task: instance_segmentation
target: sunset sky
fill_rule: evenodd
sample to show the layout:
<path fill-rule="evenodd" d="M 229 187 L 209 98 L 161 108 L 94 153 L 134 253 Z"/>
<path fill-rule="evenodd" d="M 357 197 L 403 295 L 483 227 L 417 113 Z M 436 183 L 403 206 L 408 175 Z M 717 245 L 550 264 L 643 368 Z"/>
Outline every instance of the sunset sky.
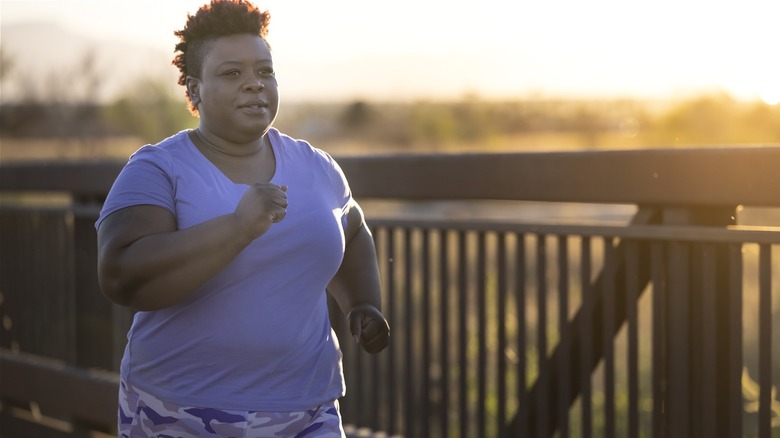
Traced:
<path fill-rule="evenodd" d="M 630 2 L 622 0 L 557 0 L 540 2 L 495 0 L 401 0 L 393 2 L 374 2 L 362 0 L 267 0 L 256 3 L 273 13 L 269 36 L 283 93 L 294 98 L 386 99 L 457 98 L 468 94 L 491 98 L 508 98 L 535 95 L 554 97 L 635 97 L 670 98 L 722 91 L 741 99 L 759 99 L 776 104 L 780 99 L 780 3 L 776 1 L 662 0 L 651 2 Z M 183 26 L 187 12 L 194 12 L 204 1 L 186 0 L 101 0 L 87 1 L 1 0 L 2 26 L 32 21 L 56 23 L 73 32 L 101 38 L 111 38 L 149 45 L 171 53 L 175 40 L 171 32 Z"/>

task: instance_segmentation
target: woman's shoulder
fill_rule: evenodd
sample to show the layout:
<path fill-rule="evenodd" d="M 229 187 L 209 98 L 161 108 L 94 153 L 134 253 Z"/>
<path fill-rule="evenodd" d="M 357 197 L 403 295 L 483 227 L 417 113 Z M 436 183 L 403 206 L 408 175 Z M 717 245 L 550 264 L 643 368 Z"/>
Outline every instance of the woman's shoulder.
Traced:
<path fill-rule="evenodd" d="M 285 154 L 289 156 L 296 156 L 300 158 L 307 158 L 330 163 L 334 161 L 331 155 L 325 151 L 312 145 L 306 140 L 294 138 L 286 134 L 281 132 L 275 128 L 271 128 L 269 134 L 272 140 L 279 144 Z"/>
<path fill-rule="evenodd" d="M 130 156 L 128 161 L 127 166 L 144 166 L 142 167 L 152 166 L 160 169 L 167 173 L 172 172 L 177 157 L 181 157 L 186 149 L 188 139 L 186 130 L 177 133 L 155 144 L 147 144 L 141 147 Z"/>
<path fill-rule="evenodd" d="M 189 140 L 189 130 L 183 130 L 181 131 L 153 144 L 147 144 L 141 147 L 136 153 L 136 154 L 140 152 L 152 154 L 156 153 L 161 154 L 174 154 L 180 150 L 185 149 Z"/>
<path fill-rule="evenodd" d="M 146 144 L 141 147 L 130 156 L 131 161 L 140 159 L 153 160 L 169 160 L 180 151 L 185 148 L 188 140 L 188 131 L 184 130 L 177 133 L 154 144 Z"/>

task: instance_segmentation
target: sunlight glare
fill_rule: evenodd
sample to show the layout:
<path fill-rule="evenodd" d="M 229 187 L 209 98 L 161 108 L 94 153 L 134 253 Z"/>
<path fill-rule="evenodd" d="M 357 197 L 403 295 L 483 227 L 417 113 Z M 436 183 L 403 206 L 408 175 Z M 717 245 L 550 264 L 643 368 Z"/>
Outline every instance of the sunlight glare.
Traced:
<path fill-rule="evenodd" d="M 780 64 L 774 50 L 776 16 L 766 0 L 743 0 L 738 9 L 704 0 L 661 0 L 648 7 L 615 0 L 543 2 L 507 2 L 500 0 L 403 0 L 396 5 L 399 15 L 360 0 L 320 1 L 251 0 L 272 13 L 270 38 L 288 98 L 397 98 L 457 98 L 467 92 L 489 97 L 524 96 L 534 94 L 586 97 L 608 96 L 673 97 L 685 92 L 727 91 L 745 99 L 760 99 L 770 105 L 780 105 Z M 81 47 L 98 42 L 131 44 L 136 51 L 153 50 L 167 55 L 162 67 L 170 70 L 169 59 L 178 40 L 172 32 L 183 27 L 188 15 L 210 0 L 181 0 L 174 2 L 154 0 L 2 0 L 1 22 L 4 32 L 9 25 L 37 22 L 51 23 L 70 32 Z M 53 56 L 20 59 L 18 70 L 39 71 L 69 68 Z M 149 68 L 116 50 L 124 63 L 115 71 Z M 40 47 L 46 47 L 48 35 L 42 32 Z M 62 57 L 74 60 L 73 49 Z M 709 20 L 698 19 L 705 9 Z M 669 31 L 656 32 L 659 26 Z"/>
<path fill-rule="evenodd" d="M 759 92 L 759 96 L 762 101 L 768 105 L 772 106 L 780 104 L 780 87 L 777 87 L 773 89 L 767 89 Z"/>

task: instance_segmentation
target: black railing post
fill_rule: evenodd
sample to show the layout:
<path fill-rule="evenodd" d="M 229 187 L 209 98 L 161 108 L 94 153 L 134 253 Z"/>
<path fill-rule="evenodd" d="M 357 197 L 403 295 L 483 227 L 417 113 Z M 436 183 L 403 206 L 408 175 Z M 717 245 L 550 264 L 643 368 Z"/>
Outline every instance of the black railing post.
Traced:
<path fill-rule="evenodd" d="M 663 397 L 663 423 L 667 428 L 662 435 L 672 438 L 729 437 L 741 429 L 741 407 L 734 413 L 733 400 L 741 400 L 740 382 L 741 376 L 741 343 L 734 341 L 733 330 L 739 331 L 736 337 L 741 337 L 741 315 L 734 315 L 730 307 L 734 301 L 732 294 L 740 294 L 737 300 L 741 302 L 741 288 L 732 288 L 732 276 L 736 275 L 741 279 L 741 272 L 733 272 L 735 263 L 729 263 L 731 249 L 726 245 L 698 245 L 681 242 L 669 242 L 666 255 L 667 284 L 665 313 L 667 325 L 662 343 L 664 350 L 665 365 L 661 371 L 666 382 Z M 664 225 L 692 225 L 722 227 L 735 224 L 736 210 L 733 206 L 694 209 L 673 208 L 664 210 L 662 221 Z"/>

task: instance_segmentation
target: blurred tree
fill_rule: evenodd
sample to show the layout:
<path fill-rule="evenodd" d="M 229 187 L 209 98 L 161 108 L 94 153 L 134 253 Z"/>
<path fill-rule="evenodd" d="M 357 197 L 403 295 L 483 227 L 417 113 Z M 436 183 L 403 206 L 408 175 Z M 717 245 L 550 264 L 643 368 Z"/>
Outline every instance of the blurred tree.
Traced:
<path fill-rule="evenodd" d="M 735 122 L 737 126 L 736 130 L 736 134 L 741 142 L 762 143 L 780 143 L 780 104 L 773 105 L 769 105 L 762 101 L 748 105 Z"/>
<path fill-rule="evenodd" d="M 653 107 L 651 102 L 624 99 L 595 101 L 533 98 L 507 101 L 486 101 L 473 94 L 465 94 L 458 102 L 418 101 L 410 103 L 380 103 L 357 100 L 347 103 L 309 103 L 283 106 L 276 124 L 284 131 L 317 142 L 323 141 L 331 145 L 345 144 L 364 145 L 368 151 L 376 145 L 390 149 L 424 148 L 442 150 L 452 147 L 479 149 L 498 143 L 508 146 L 552 148 L 570 146 L 587 148 L 614 147 L 658 147 L 725 144 L 780 143 L 780 105 L 769 105 L 761 101 L 744 102 L 725 94 L 703 95 L 679 101 L 669 106 Z M 130 84 L 119 97 L 108 103 L 99 101 L 106 76 L 94 50 L 87 51 L 75 68 L 50 72 L 44 81 L 38 81 L 18 70 L 12 55 L 0 44 L 0 132 L 5 137 L 53 137 L 87 144 L 94 139 L 117 135 L 139 137 L 142 141 L 153 143 L 178 131 L 197 126 L 197 120 L 187 111 L 184 99 L 164 77 L 149 77 Z"/>
<path fill-rule="evenodd" d="M 583 106 L 577 109 L 576 114 L 572 120 L 574 131 L 580 133 L 581 140 L 581 144 L 584 149 L 596 149 L 599 145 L 599 139 L 598 134 L 606 130 L 605 124 L 602 119 L 603 115 L 599 111 L 587 106 Z"/>
<path fill-rule="evenodd" d="M 157 78 L 145 78 L 134 84 L 116 100 L 111 103 L 104 108 L 104 115 L 107 125 L 111 131 L 119 134 L 136 136 L 146 142 L 155 143 L 181 130 L 197 127 L 198 120 L 187 110 L 183 96 L 176 97 L 166 82 Z"/>
<path fill-rule="evenodd" d="M 414 140 L 434 146 L 439 146 L 457 139 L 457 124 L 449 108 L 445 104 L 427 103 L 420 102 L 411 107 L 408 120 L 412 134 Z"/>
<path fill-rule="evenodd" d="M 729 142 L 731 121 L 734 114 L 733 108 L 734 102 L 729 96 L 704 96 L 688 101 L 683 102 L 664 115 L 657 129 L 658 134 L 665 136 L 663 143 L 672 144 L 713 144 Z"/>
<path fill-rule="evenodd" d="M 15 65 L 14 61 L 3 45 L 0 42 L 0 83 L 4 83 L 7 78 L 9 74 L 13 69 Z"/>
<path fill-rule="evenodd" d="M 0 116 L 3 135 L 23 137 L 55 137 L 86 142 L 89 138 L 106 135 L 99 108 L 98 96 L 103 85 L 102 75 L 97 66 L 95 52 L 91 50 L 86 52 L 74 70 L 50 72 L 42 83 L 36 83 L 30 76 L 16 75 L 12 70 L 14 63 L 3 51 L 2 70 L 3 85 L 7 87 L 11 81 L 15 83 L 18 94 L 14 102 L 4 99 Z"/>
<path fill-rule="evenodd" d="M 457 136 L 460 141 L 473 142 L 482 142 L 487 140 L 498 130 L 497 121 L 491 111 L 496 106 L 482 101 L 476 94 L 466 94 L 461 101 L 454 103 L 452 109 L 457 129 Z"/>
<path fill-rule="evenodd" d="M 102 78 L 104 73 L 98 68 L 96 51 L 91 49 L 86 51 L 73 70 L 49 72 L 43 84 L 43 95 L 39 102 L 42 116 L 47 126 L 46 130 L 56 137 L 79 139 L 83 141 L 91 137 L 102 136 L 106 134 L 99 109 L 99 99 L 100 91 L 104 84 Z"/>
<path fill-rule="evenodd" d="M 745 102 L 739 101 L 726 94 L 700 96 L 680 102 L 663 113 L 652 122 L 647 134 L 647 141 L 653 144 L 669 146 L 676 145 L 707 145 L 730 144 L 769 143 L 780 143 L 780 106 L 769 106 L 762 102 Z"/>
<path fill-rule="evenodd" d="M 342 126 L 349 130 L 359 130 L 367 128 L 375 118 L 376 115 L 372 107 L 367 102 L 360 100 L 348 104 L 342 113 L 340 120 Z"/>

